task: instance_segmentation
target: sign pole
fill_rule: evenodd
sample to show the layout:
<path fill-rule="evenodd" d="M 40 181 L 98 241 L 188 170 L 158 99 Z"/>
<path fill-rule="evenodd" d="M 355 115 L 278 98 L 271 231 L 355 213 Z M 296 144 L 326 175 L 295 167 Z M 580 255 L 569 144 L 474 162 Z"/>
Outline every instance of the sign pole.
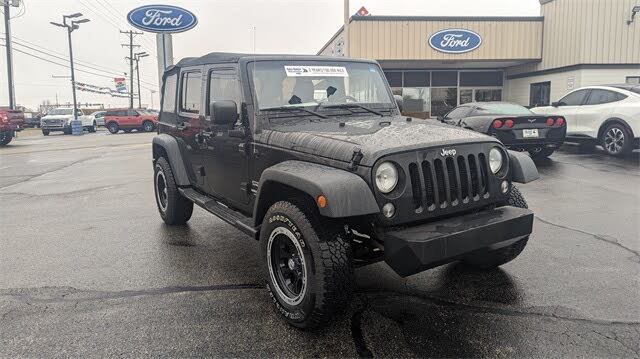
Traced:
<path fill-rule="evenodd" d="M 9 0 L 4 0 L 2 6 L 3 6 L 4 18 L 6 51 L 7 63 L 7 69 L 9 102 L 9 106 L 11 110 L 15 110 L 16 106 L 15 100 L 13 67 L 12 46 L 11 30 L 10 21 L 10 9 Z"/>

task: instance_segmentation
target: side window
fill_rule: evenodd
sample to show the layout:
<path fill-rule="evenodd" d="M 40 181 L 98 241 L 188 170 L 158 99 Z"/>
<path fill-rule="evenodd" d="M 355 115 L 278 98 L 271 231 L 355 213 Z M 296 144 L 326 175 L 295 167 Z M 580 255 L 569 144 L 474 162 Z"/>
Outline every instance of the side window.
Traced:
<path fill-rule="evenodd" d="M 104 114 L 105 118 L 107 116 L 115 116 L 115 112 L 113 111 L 108 111 Z"/>
<path fill-rule="evenodd" d="M 128 110 L 126 115 L 129 116 L 136 116 L 138 115 L 137 111 L 133 110 Z"/>
<path fill-rule="evenodd" d="M 164 112 L 171 112 L 171 113 L 175 112 L 176 98 L 177 79 L 178 75 L 177 74 L 173 74 L 166 77 L 164 85 L 164 91 L 162 95 L 162 106 L 161 111 Z"/>
<path fill-rule="evenodd" d="M 597 89 L 593 89 L 590 94 L 586 104 L 589 105 L 593 105 L 604 104 L 614 102 L 621 100 L 618 93 L 612 91 Z"/>
<path fill-rule="evenodd" d="M 200 112 L 202 93 L 202 76 L 200 72 L 187 72 L 182 74 L 181 96 L 180 111 L 195 114 L 199 114 Z"/>
<path fill-rule="evenodd" d="M 125 110 L 120 110 L 116 112 L 116 116 L 121 117 L 126 117 L 127 115 L 127 111 Z"/>
<path fill-rule="evenodd" d="M 583 104 L 584 99 L 587 94 L 589 90 L 583 89 L 585 90 L 578 90 L 569 94 L 562 98 L 559 102 L 563 103 L 563 105 L 568 106 L 578 106 Z"/>
<path fill-rule="evenodd" d="M 446 117 L 452 119 L 459 119 L 463 118 L 467 115 L 469 111 L 469 107 L 467 106 L 462 106 L 454 109 L 447 114 Z"/>
<path fill-rule="evenodd" d="M 208 103 L 209 103 L 219 100 L 228 100 L 236 102 L 236 103 L 240 112 L 241 97 L 240 84 L 236 74 L 235 70 L 231 69 L 221 70 L 214 70 L 210 72 L 209 77 Z M 209 111 L 207 107 L 207 115 Z"/>

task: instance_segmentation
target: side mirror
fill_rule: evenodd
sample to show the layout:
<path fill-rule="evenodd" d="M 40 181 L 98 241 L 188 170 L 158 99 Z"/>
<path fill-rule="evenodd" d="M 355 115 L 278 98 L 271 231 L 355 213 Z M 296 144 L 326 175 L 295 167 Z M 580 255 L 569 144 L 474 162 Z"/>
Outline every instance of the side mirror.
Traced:
<path fill-rule="evenodd" d="M 219 125 L 233 124 L 238 121 L 237 104 L 233 101 L 221 100 L 223 101 L 215 101 L 210 104 L 210 113 L 212 124 Z"/>
<path fill-rule="evenodd" d="M 403 100 L 402 96 L 398 95 L 395 95 L 393 96 L 396 102 L 398 107 L 401 112 L 403 111 Z"/>
<path fill-rule="evenodd" d="M 443 115 L 439 115 L 438 117 L 437 115 L 437 120 L 441 122 L 444 122 L 444 118 L 445 119 Z"/>
<path fill-rule="evenodd" d="M 556 107 L 562 106 L 562 102 L 558 101 L 557 102 L 553 102 L 552 101 L 551 106 Z"/>

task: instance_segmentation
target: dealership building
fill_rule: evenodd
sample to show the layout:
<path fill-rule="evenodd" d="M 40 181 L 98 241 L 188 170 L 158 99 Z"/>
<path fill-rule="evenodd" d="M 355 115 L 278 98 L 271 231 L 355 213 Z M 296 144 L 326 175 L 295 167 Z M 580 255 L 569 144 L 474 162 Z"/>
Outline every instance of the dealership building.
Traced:
<path fill-rule="evenodd" d="M 640 0 L 541 0 L 541 15 L 534 17 L 417 17 L 395 16 L 353 16 L 350 20 L 348 40 L 345 45 L 343 28 L 339 30 L 317 54 L 343 57 L 346 51 L 349 57 L 373 59 L 380 63 L 395 94 L 403 96 L 405 113 L 423 117 L 437 116 L 460 104 L 475 101 L 504 100 L 527 106 L 546 105 L 559 99 L 568 92 L 582 86 L 619 83 L 640 83 Z"/>

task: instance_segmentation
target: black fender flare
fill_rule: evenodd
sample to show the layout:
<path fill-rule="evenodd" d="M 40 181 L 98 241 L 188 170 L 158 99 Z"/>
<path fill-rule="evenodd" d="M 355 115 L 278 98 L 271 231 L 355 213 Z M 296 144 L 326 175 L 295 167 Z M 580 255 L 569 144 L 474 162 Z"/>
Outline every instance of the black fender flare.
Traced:
<path fill-rule="evenodd" d="M 511 173 L 511 178 L 513 182 L 522 183 L 526 183 L 531 182 L 539 178 L 539 174 L 536 166 L 531 157 L 524 153 L 510 150 L 508 152 L 509 156 Z"/>
<path fill-rule="evenodd" d="M 180 148 L 177 139 L 172 136 L 165 134 L 161 134 L 154 137 L 152 143 L 154 163 L 161 156 L 165 155 L 170 165 L 173 172 L 175 181 L 178 186 L 190 186 L 191 184 L 183 160 Z"/>
<path fill-rule="evenodd" d="M 277 164 L 264 170 L 259 182 L 254 211 L 254 226 L 259 226 L 267 209 L 264 203 L 269 196 L 264 193 L 264 189 L 269 187 L 270 182 L 285 185 L 307 194 L 315 201 L 321 195 L 326 196 L 327 204 L 324 208 L 318 208 L 321 215 L 332 218 L 342 218 L 379 213 L 380 209 L 370 188 L 363 178 L 348 171 L 323 165 L 295 160 L 289 160 Z"/>

